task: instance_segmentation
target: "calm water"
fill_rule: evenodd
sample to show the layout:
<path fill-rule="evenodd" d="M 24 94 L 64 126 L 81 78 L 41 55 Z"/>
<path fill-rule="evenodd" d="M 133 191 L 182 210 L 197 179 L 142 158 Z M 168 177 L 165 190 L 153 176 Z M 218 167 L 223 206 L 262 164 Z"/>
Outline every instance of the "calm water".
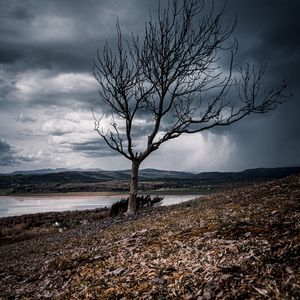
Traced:
<path fill-rule="evenodd" d="M 79 210 L 99 208 L 104 207 L 110 207 L 115 202 L 121 199 L 122 195 L 104 196 L 93 196 L 87 195 L 89 196 L 0 196 L 0 217 L 10 216 L 34 213 L 56 211 Z M 163 195 L 164 199 L 161 205 L 170 205 L 180 203 L 200 196 L 198 195 Z"/>

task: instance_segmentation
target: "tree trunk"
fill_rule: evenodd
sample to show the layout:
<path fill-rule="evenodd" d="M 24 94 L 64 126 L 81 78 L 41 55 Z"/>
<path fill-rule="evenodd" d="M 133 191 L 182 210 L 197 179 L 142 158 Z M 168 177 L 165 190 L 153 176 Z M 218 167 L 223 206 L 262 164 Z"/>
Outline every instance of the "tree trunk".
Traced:
<path fill-rule="evenodd" d="M 140 163 L 139 161 L 133 161 L 132 164 L 131 177 L 131 181 L 129 197 L 128 209 L 127 212 L 128 214 L 132 214 L 136 212 L 137 206 L 137 197 L 138 179 L 138 175 Z"/>

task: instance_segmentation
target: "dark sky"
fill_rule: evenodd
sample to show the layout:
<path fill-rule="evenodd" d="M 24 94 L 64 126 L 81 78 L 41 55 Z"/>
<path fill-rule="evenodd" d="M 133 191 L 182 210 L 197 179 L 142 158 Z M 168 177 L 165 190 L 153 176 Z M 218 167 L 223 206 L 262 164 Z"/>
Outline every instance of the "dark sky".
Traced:
<path fill-rule="evenodd" d="M 97 84 L 92 75 L 92 62 L 97 49 L 101 49 L 105 40 L 113 41 L 115 37 L 115 24 L 118 17 L 125 37 L 132 32 L 142 34 L 144 23 L 150 11 L 154 12 L 157 1 L 148 0 L 76 0 L 21 1 L 7 0 L 0 0 L 0 172 L 52 167 L 120 169 L 129 167 L 129 161 L 110 151 L 93 130 L 94 126 L 91 111 L 92 107 L 101 112 L 101 106 L 98 101 Z M 294 166 L 300 164 L 300 124 L 299 120 L 300 104 L 299 94 L 300 44 L 299 34 L 300 28 L 298 17 L 300 6 L 300 0 L 257 0 L 247 1 L 231 0 L 227 18 L 236 14 L 238 21 L 237 28 L 233 34 L 239 41 L 238 63 L 255 62 L 265 58 L 269 63 L 269 68 L 264 81 L 269 85 L 276 85 L 283 79 L 293 75 L 293 80 L 288 89 L 295 95 L 275 111 L 264 115 L 250 117 L 230 127 L 188 136 L 183 136 L 164 145 L 144 162 L 142 167 L 192 171 L 196 172 L 217 170 L 224 171 L 260 167 Z M 136 145 L 142 143 L 150 122 L 145 119 L 139 119 L 139 130 Z M 222 1 L 216 0 L 217 6 Z"/>

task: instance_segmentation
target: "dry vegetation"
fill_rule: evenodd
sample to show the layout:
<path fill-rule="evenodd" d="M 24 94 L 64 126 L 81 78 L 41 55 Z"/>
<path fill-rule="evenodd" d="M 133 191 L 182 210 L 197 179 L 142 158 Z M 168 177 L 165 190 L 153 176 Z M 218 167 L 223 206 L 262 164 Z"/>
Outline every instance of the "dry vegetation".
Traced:
<path fill-rule="evenodd" d="M 233 190 L 208 196 L 195 201 L 171 207 L 163 207 L 146 210 L 135 216 L 93 221 L 62 232 L 58 232 L 37 238 L 0 247 L 0 293 L 3 299 L 182 299 L 300 299 L 300 270 L 299 266 L 300 246 L 300 174 L 280 180 Z"/>
<path fill-rule="evenodd" d="M 51 212 L 45 213 L 25 214 L 25 215 L 0 218 L 0 246 L 21 241 L 39 237 L 70 229 L 92 221 L 99 221 L 108 217 L 109 213 L 109 208 L 98 208 L 93 210 L 75 211 Z"/>

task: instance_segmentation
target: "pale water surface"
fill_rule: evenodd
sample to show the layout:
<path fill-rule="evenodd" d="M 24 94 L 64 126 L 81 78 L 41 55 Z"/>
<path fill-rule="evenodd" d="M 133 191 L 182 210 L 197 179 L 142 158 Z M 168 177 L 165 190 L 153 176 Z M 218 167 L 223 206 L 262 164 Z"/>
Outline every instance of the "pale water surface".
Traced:
<path fill-rule="evenodd" d="M 0 196 L 0 217 L 12 216 L 42 212 L 58 211 L 79 210 L 92 209 L 104 207 L 110 207 L 114 202 L 119 201 L 122 197 L 121 195 L 103 196 L 87 195 L 89 196 Z M 170 205 L 180 203 L 200 196 L 198 195 L 162 195 L 164 198 L 162 205 Z"/>

